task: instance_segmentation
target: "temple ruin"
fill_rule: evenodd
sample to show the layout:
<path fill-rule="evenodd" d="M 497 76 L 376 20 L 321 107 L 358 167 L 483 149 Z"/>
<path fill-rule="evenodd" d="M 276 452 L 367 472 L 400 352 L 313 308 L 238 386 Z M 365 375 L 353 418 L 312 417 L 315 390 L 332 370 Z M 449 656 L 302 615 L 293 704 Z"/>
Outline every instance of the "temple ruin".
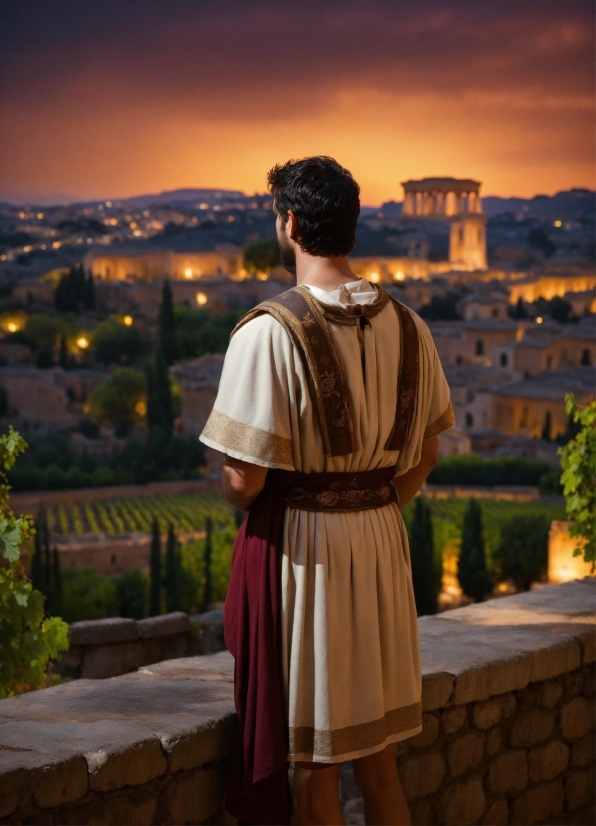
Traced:
<path fill-rule="evenodd" d="M 451 224 L 449 247 L 449 263 L 456 268 L 475 270 L 487 269 L 485 219 L 483 212 L 480 195 L 480 182 L 469 179 L 441 178 L 426 178 L 401 182 L 404 189 L 404 198 L 402 220 L 449 220 Z"/>

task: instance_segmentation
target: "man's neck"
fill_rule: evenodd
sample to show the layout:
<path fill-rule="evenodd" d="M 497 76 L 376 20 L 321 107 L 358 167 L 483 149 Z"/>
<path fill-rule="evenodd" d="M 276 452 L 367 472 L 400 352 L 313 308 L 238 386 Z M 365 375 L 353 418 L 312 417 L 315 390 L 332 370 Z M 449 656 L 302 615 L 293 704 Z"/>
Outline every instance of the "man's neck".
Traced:
<path fill-rule="evenodd" d="M 328 258 L 299 254 L 296 260 L 297 286 L 307 285 L 317 287 L 325 291 L 331 291 L 337 289 L 340 285 L 360 280 L 351 270 L 346 256 Z"/>

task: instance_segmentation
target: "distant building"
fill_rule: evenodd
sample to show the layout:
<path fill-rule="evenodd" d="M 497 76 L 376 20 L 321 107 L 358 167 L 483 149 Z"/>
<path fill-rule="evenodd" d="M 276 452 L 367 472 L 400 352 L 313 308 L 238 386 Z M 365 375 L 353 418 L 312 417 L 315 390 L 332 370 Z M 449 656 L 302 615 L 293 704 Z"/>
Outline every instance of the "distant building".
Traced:
<path fill-rule="evenodd" d="M 108 252 L 94 251 L 87 254 L 84 259 L 84 267 L 97 278 L 108 281 L 125 281 L 129 280 L 160 281 L 166 277 L 176 280 L 195 280 L 205 277 L 216 277 L 238 279 L 245 277 L 242 250 L 229 246 L 223 246 L 207 252 L 180 252 L 166 247 L 153 249 L 123 248 Z"/>

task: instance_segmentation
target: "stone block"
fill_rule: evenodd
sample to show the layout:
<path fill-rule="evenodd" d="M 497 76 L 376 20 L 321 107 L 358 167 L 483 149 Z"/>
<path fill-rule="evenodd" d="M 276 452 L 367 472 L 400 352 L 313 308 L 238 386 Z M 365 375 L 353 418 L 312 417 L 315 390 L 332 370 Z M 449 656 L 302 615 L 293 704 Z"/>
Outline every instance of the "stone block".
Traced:
<path fill-rule="evenodd" d="M 112 822 L 108 819 L 107 808 L 107 796 L 96 797 L 72 807 L 66 807 L 60 810 L 60 822 L 61 826 L 80 826 L 80 824 L 85 824 L 85 826 L 105 826 Z"/>
<path fill-rule="evenodd" d="M 541 823 L 549 823 L 560 814 L 563 808 L 564 797 L 562 783 L 558 781 L 553 783 L 533 788 L 527 791 L 513 801 L 511 817 L 511 823 L 523 825 Z"/>
<path fill-rule="evenodd" d="M 502 733 L 500 728 L 496 727 L 488 733 L 486 744 L 486 751 L 487 755 L 491 756 L 497 753 L 501 749 L 502 741 Z"/>
<path fill-rule="evenodd" d="M 596 752 L 596 742 L 594 732 L 590 732 L 581 739 L 573 744 L 571 748 L 571 766 L 574 768 L 583 768 L 594 764 Z"/>
<path fill-rule="evenodd" d="M 583 673 L 579 670 L 567 674 L 564 679 L 565 685 L 565 689 L 567 696 L 572 698 L 580 695 L 582 691 L 583 681 Z"/>
<path fill-rule="evenodd" d="M 554 741 L 545 746 L 534 749 L 530 751 L 528 756 L 529 776 L 532 783 L 547 782 L 553 780 L 564 771 L 568 764 L 569 760 L 569 749 L 567 745 L 560 741 Z"/>
<path fill-rule="evenodd" d="M 554 681 L 547 681 L 541 686 L 538 698 L 538 704 L 543 707 L 549 709 L 554 708 L 560 699 L 563 693 L 563 689 L 561 685 Z"/>
<path fill-rule="evenodd" d="M 500 698 L 501 707 L 502 711 L 502 715 L 504 719 L 509 719 L 515 712 L 517 708 L 517 700 L 515 694 L 509 693 Z"/>
<path fill-rule="evenodd" d="M 121 741 L 86 753 L 89 776 L 89 786 L 93 791 L 104 792 L 112 791 L 128 785 L 141 785 L 164 773 L 167 768 L 167 761 L 159 741 L 155 736 L 137 742 Z"/>
<path fill-rule="evenodd" d="M 194 680 L 224 682 L 233 683 L 234 677 L 234 660 L 230 652 L 226 651 L 216 654 L 202 655 L 169 660 L 145 666 L 139 669 L 140 673 L 148 674 L 172 680 Z"/>
<path fill-rule="evenodd" d="M 483 742 L 481 738 L 473 734 L 466 734 L 448 745 L 448 760 L 451 773 L 454 777 L 461 775 L 469 769 L 479 764 L 482 759 L 483 751 Z"/>
<path fill-rule="evenodd" d="M 99 645 L 123 642 L 138 639 L 140 635 L 136 620 L 116 617 L 98 620 L 90 620 L 77 622 L 70 624 L 68 633 L 70 645 Z"/>
<path fill-rule="evenodd" d="M 499 755 L 492 761 L 489 771 L 488 780 L 490 789 L 497 794 L 505 795 L 516 794 L 523 791 L 528 783 L 528 772 L 527 757 L 525 751 L 520 750 L 506 752 Z"/>
<path fill-rule="evenodd" d="M 513 748 L 524 748 L 547 739 L 550 735 L 554 727 L 554 719 L 553 715 L 536 709 L 520 714 L 514 721 L 510 731 L 510 743 Z"/>
<path fill-rule="evenodd" d="M 37 771 L 32 778 L 34 784 L 33 801 L 37 808 L 48 808 L 71 802 L 84 796 L 87 792 L 88 786 L 87 767 L 83 756 L 74 756 L 68 759 L 57 761 Z"/>
<path fill-rule="evenodd" d="M 575 741 L 580 739 L 592 729 L 594 725 L 594 711 L 593 704 L 590 704 L 584 697 L 576 697 L 561 708 L 561 728 L 564 739 L 568 741 Z"/>
<path fill-rule="evenodd" d="M 594 772 L 589 770 L 577 771 L 573 772 L 567 779 L 565 783 L 565 796 L 567 807 L 571 812 L 575 812 L 594 802 Z"/>
<path fill-rule="evenodd" d="M 503 659 L 489 665 L 487 677 L 488 696 L 493 697 L 508 692 L 521 690 L 529 683 L 531 675 L 531 659 L 529 655 L 525 654 Z"/>
<path fill-rule="evenodd" d="M 93 824 L 99 826 L 119 826 L 123 824 L 130 826 L 148 826 L 154 822 L 157 809 L 158 795 L 156 790 L 128 790 L 124 792 L 105 795 L 88 800 L 78 805 L 60 810 L 60 824 L 67 826 L 78 826 L 82 824 Z"/>
<path fill-rule="evenodd" d="M 486 804 L 486 800 L 482 784 L 478 779 L 472 779 L 466 783 L 453 786 L 447 789 L 442 798 L 442 803 L 444 815 L 441 822 L 450 826 L 465 826 L 478 823 L 484 812 Z"/>
<path fill-rule="evenodd" d="M 444 760 L 440 754 L 430 753 L 407 758 L 400 767 L 400 776 L 405 795 L 408 801 L 434 793 L 442 783 L 445 772 Z"/>
<path fill-rule="evenodd" d="M 422 731 L 410 740 L 410 745 L 415 748 L 424 748 L 433 744 L 437 739 L 439 731 L 439 722 L 438 718 L 435 714 L 427 713 L 422 714 Z"/>
<path fill-rule="evenodd" d="M 498 700 L 493 699 L 475 704 L 473 711 L 473 721 L 475 726 L 481 730 L 486 730 L 494 726 L 500 721 L 502 713 L 501 703 Z"/>
<path fill-rule="evenodd" d="M 231 751 L 236 721 L 236 714 L 229 714 L 223 717 L 202 719 L 198 721 L 191 731 L 177 732 L 164 732 L 159 735 L 162 747 L 167 757 L 168 763 L 168 772 L 193 769 L 227 756 Z"/>
<path fill-rule="evenodd" d="M 137 670 L 143 663 L 147 661 L 149 652 L 147 643 L 137 640 L 133 642 L 127 642 L 105 645 L 99 645 L 89 648 L 85 652 L 81 668 L 81 678 L 88 679 L 105 679 L 117 676 Z"/>
<path fill-rule="evenodd" d="M 453 693 L 451 700 L 452 704 L 466 704 L 478 700 L 486 699 L 491 695 L 488 686 L 488 681 L 489 665 L 479 667 L 473 668 L 461 672 L 456 676 Z"/>
<path fill-rule="evenodd" d="M 429 802 L 426 800 L 419 800 L 411 806 L 411 820 L 412 826 L 428 826 L 433 823 L 432 811 Z"/>
<path fill-rule="evenodd" d="M 224 625 L 224 613 L 221 608 L 189 617 L 196 636 L 197 652 L 203 654 L 214 653 L 225 650 L 225 645 L 223 629 Z"/>
<path fill-rule="evenodd" d="M 500 799 L 494 802 L 487 810 L 482 819 L 483 826 L 506 826 L 509 822 L 508 800 Z"/>
<path fill-rule="evenodd" d="M 577 669 L 580 667 L 582 659 L 582 649 L 580 643 L 574 639 L 568 639 L 550 647 L 538 648 L 532 655 L 531 682 L 539 682 L 550 679 Z"/>
<path fill-rule="evenodd" d="M 592 701 L 593 701 L 596 693 L 596 673 L 593 669 L 589 669 L 588 673 L 584 673 L 584 679 L 582 691 L 583 695 L 584 696 Z"/>
<path fill-rule="evenodd" d="M 168 614 L 146 618 L 137 622 L 139 634 L 142 639 L 150 639 L 184 633 L 190 633 L 192 627 L 187 614 L 180 612 L 173 612 Z"/>
<path fill-rule="evenodd" d="M 454 679 L 452 675 L 445 672 L 436 672 L 438 673 L 423 674 L 422 681 L 422 705 L 423 711 L 431 711 L 445 706 L 450 699 L 453 691 Z"/>
<path fill-rule="evenodd" d="M 446 709 L 443 713 L 443 727 L 446 734 L 451 734 L 459 730 L 463 725 L 466 719 L 466 706 L 456 706 Z"/>
<path fill-rule="evenodd" d="M 171 780 L 164 788 L 160 796 L 157 823 L 178 826 L 182 824 L 195 824 L 202 823 L 221 810 L 223 804 L 224 788 L 224 774 L 222 769 L 197 769 L 172 776 Z"/>
<path fill-rule="evenodd" d="M 578 639 L 582 647 L 582 661 L 583 665 L 590 665 L 596 661 L 596 632 L 592 629 L 583 632 L 581 635 L 578 635 Z"/>

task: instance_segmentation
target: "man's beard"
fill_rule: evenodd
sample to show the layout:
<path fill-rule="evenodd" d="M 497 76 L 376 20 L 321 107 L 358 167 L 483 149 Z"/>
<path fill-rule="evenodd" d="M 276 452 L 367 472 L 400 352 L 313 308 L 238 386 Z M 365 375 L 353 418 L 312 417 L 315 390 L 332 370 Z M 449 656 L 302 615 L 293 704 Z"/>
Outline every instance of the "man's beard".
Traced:
<path fill-rule="evenodd" d="M 287 240 L 284 234 L 278 232 L 278 242 L 280 253 L 280 258 L 282 266 L 291 274 L 295 276 L 296 274 L 296 258 L 294 250 Z"/>

